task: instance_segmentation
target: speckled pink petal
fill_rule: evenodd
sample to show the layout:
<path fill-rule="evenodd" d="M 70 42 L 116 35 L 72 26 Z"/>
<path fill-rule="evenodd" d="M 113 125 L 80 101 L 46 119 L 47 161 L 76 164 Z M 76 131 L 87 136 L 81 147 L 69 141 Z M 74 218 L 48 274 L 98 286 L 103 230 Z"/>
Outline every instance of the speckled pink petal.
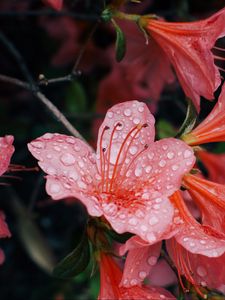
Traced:
<path fill-rule="evenodd" d="M 150 198 L 154 198 L 155 196 L 160 197 L 160 195 L 169 196 L 174 192 L 180 188 L 183 175 L 187 172 L 191 170 L 195 162 L 195 157 L 192 148 L 188 146 L 183 142 L 177 139 L 171 138 L 167 138 L 156 142 L 149 147 L 133 164 L 127 172 L 126 176 L 121 184 L 127 187 L 138 186 L 143 182 L 149 184 L 146 187 L 146 198 L 148 193 Z"/>
<path fill-rule="evenodd" d="M 11 157 L 14 151 L 14 147 L 12 144 L 14 139 L 13 136 L 12 136 L 8 135 L 10 136 L 0 137 L 0 176 L 7 170 L 10 162 Z"/>
<path fill-rule="evenodd" d="M 115 300 L 113 299 L 122 300 L 138 300 L 143 299 L 156 300 L 161 300 L 165 299 L 170 300 L 174 299 L 175 300 L 174 296 L 167 291 L 163 289 L 158 287 L 154 287 L 140 286 L 135 285 L 129 288 L 119 286 L 120 280 L 121 282 L 122 272 L 118 266 L 112 258 L 113 257 L 103 254 L 102 253 L 100 263 L 100 290 L 98 300 Z"/>
<path fill-rule="evenodd" d="M 90 214 L 96 216 L 100 216 L 101 212 L 98 206 L 98 202 L 94 195 L 95 195 L 95 189 L 101 178 L 98 174 L 96 167 L 96 162 L 95 155 L 92 150 L 87 144 L 80 140 L 71 136 L 47 133 L 43 136 L 31 142 L 28 147 L 33 156 L 39 160 L 39 165 L 48 175 L 46 188 L 49 195 L 56 200 L 67 197 L 75 197 L 82 201 L 86 206 Z"/>
<path fill-rule="evenodd" d="M 225 235 L 209 226 L 205 225 L 202 225 L 195 220 L 188 210 L 181 196 L 180 192 L 175 192 L 171 198 L 172 203 L 174 204 L 176 208 L 173 222 L 175 227 L 179 228 L 175 236 L 176 241 L 181 245 L 187 250 L 192 253 L 204 255 L 210 257 L 217 257 L 221 255 L 225 252 Z"/>
<path fill-rule="evenodd" d="M 161 247 L 161 243 L 157 243 L 151 246 L 147 246 L 140 248 L 133 249 L 129 251 L 126 260 L 124 268 L 123 275 L 121 282 L 121 286 L 128 287 L 130 287 L 134 285 L 141 285 L 143 281 L 149 274 L 154 265 L 157 263 L 158 258 L 160 254 Z"/>
<path fill-rule="evenodd" d="M 109 178 L 110 179 L 110 183 L 119 185 L 114 179 L 124 175 L 131 162 L 146 149 L 147 145 L 153 143 L 155 134 L 154 123 L 155 121 L 153 116 L 150 112 L 145 103 L 134 101 L 130 101 L 115 105 L 110 109 L 108 111 L 99 131 L 97 150 L 97 161 L 99 172 L 104 173 L 105 181 Z"/>
<path fill-rule="evenodd" d="M 109 222 L 115 231 L 119 233 L 129 232 L 137 235 L 150 244 L 153 244 L 161 240 L 165 234 L 165 233 L 169 232 L 172 225 L 172 221 L 174 213 L 174 209 L 168 198 L 163 198 L 163 197 L 152 199 L 144 194 L 142 194 L 139 198 L 131 199 L 131 205 L 124 203 L 123 205 L 123 199 L 121 199 L 121 207 L 112 202 L 103 206 L 103 212 L 105 217 Z M 143 195 L 144 195 L 143 200 L 141 197 Z M 125 197 L 124 201 L 126 201 Z"/>
<path fill-rule="evenodd" d="M 185 186 L 187 186 L 190 194 L 195 202 L 198 206 L 202 214 L 202 221 L 204 225 L 208 225 L 221 232 L 225 233 L 225 186 L 222 184 L 220 184 L 206 180 L 193 175 L 189 175 L 184 177 Z"/>
<path fill-rule="evenodd" d="M 195 285 L 199 285 L 205 287 L 219 289 L 220 285 L 225 283 L 225 269 L 220 267 L 225 264 L 225 254 L 215 258 L 205 256 L 191 253 L 184 248 L 175 244 L 171 240 L 166 243 L 168 252 L 179 272 Z"/>
<path fill-rule="evenodd" d="M 161 258 L 158 261 L 152 269 L 147 279 L 151 282 L 152 285 L 157 286 L 165 287 L 170 286 L 177 284 L 177 277 L 175 273 L 166 261 L 166 260 Z"/>

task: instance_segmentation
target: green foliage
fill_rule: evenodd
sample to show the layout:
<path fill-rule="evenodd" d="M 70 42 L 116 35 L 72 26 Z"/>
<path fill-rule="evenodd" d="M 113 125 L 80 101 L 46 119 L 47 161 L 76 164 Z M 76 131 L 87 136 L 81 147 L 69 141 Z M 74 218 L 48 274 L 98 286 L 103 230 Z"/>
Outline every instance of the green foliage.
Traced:
<path fill-rule="evenodd" d="M 82 85 L 82 84 L 77 81 L 73 81 L 75 82 L 72 82 L 67 90 L 65 98 L 65 107 L 67 112 L 72 115 L 74 113 L 83 112 L 86 110 L 87 104 L 87 100 L 85 91 Z"/>
<path fill-rule="evenodd" d="M 58 264 L 54 269 L 53 271 L 53 275 L 60 278 L 72 278 L 76 276 L 85 270 L 89 263 L 90 257 L 90 248 L 88 239 L 86 234 L 83 234 L 83 236 L 80 242 L 74 250 L 70 253 L 61 261 Z"/>
<path fill-rule="evenodd" d="M 116 55 L 116 59 L 119 63 L 124 57 L 126 52 L 126 40 L 125 36 L 123 32 L 116 22 L 113 20 L 112 19 L 112 23 L 116 31 L 116 41 L 115 45 Z"/>
<path fill-rule="evenodd" d="M 163 119 L 161 119 L 157 122 L 156 126 L 157 130 L 157 135 L 159 139 L 170 137 L 175 135 L 175 131 L 172 125 L 167 121 Z"/>

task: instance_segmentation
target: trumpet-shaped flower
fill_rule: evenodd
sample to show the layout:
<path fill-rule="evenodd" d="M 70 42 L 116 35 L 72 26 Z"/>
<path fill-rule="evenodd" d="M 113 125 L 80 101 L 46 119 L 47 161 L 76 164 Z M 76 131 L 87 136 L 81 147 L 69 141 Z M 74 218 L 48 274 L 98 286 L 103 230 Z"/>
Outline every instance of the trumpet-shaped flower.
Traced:
<path fill-rule="evenodd" d="M 144 18 L 142 24 L 151 37 L 163 50 L 169 59 L 174 68 L 181 85 L 187 97 L 190 97 L 198 110 L 200 106 L 200 96 L 210 99 L 214 98 L 213 94 L 220 84 L 221 80 L 218 68 L 214 63 L 214 57 L 211 50 L 215 44 L 216 40 L 225 35 L 225 27 L 224 23 L 225 17 L 225 8 L 209 18 L 201 21 L 192 22 L 174 23 L 152 18 L 148 19 Z"/>
<path fill-rule="evenodd" d="M 117 233 L 129 232 L 139 235 L 142 239 L 152 243 L 157 242 L 170 227 L 174 213 L 174 209 L 168 198 L 173 192 L 179 189 L 183 175 L 191 169 L 195 161 L 192 149 L 183 142 L 173 138 L 169 138 L 154 142 L 155 131 L 154 126 L 154 118 L 145 104 L 137 101 L 131 101 L 115 105 L 107 113 L 104 121 L 100 128 L 96 153 L 84 142 L 76 138 L 58 134 L 46 134 L 32 142 L 28 146 L 30 151 L 39 161 L 40 166 L 47 174 L 46 192 L 55 200 L 70 197 L 75 197 L 82 201 L 91 216 L 104 216 Z"/>
<path fill-rule="evenodd" d="M 122 272 L 118 266 L 113 259 L 109 255 L 105 254 L 101 254 L 100 267 L 100 292 L 98 298 L 99 300 L 120 299 L 134 300 L 145 299 L 155 300 L 158 299 L 175 299 L 175 297 L 165 290 L 161 288 L 148 287 L 135 285 L 129 288 L 127 288 L 120 286 L 120 282 L 122 277 Z"/>
<path fill-rule="evenodd" d="M 193 145 L 198 145 L 210 142 L 214 142 L 225 141 L 225 85 L 223 85 L 218 101 L 211 112 L 209 114 L 194 130 L 183 137 L 183 140 L 190 145 L 195 146 Z"/>
<path fill-rule="evenodd" d="M 203 283 L 203 276 L 199 279 L 197 272 L 204 271 L 203 268 L 198 268 L 201 264 L 201 260 L 198 265 L 195 257 L 201 257 L 203 263 L 205 261 L 212 262 L 216 257 L 216 261 L 220 261 L 223 259 L 225 250 L 225 234 L 221 233 L 221 228 L 214 229 L 210 224 L 202 225 L 195 220 L 188 210 L 182 197 L 180 192 L 176 191 L 170 198 L 175 208 L 175 213 L 173 219 L 173 227 L 167 237 L 167 246 L 169 253 L 176 265 L 181 284 L 183 285 L 181 275 L 184 275 L 188 281 L 192 283 L 201 295 L 201 291 L 197 288 L 201 280 Z M 131 286 L 131 283 L 135 281 L 139 285 L 148 274 L 156 263 L 160 253 L 160 244 L 150 245 L 136 236 L 126 242 L 126 244 L 121 247 L 120 254 L 123 254 L 129 250 L 125 265 L 124 272 L 121 284 L 125 286 Z M 207 283 L 210 281 L 210 286 L 213 286 L 211 275 Z M 138 260 L 138 264 L 134 263 Z M 207 264 L 207 268 L 211 266 Z M 143 275 L 142 279 L 140 275 Z"/>

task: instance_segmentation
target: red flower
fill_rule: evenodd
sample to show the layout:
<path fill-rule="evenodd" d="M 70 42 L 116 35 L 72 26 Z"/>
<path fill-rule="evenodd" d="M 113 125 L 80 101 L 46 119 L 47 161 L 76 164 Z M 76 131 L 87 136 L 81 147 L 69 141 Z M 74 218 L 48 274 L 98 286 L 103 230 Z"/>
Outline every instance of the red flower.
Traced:
<path fill-rule="evenodd" d="M 221 184 L 225 184 L 225 154 L 219 154 L 211 153 L 207 151 L 202 150 L 197 152 L 197 155 L 201 160 L 206 168 L 208 172 L 208 177 L 211 181 L 216 182 Z"/>
<path fill-rule="evenodd" d="M 223 85 L 221 93 L 219 97 L 218 101 L 213 109 L 209 114 L 194 130 L 183 137 L 183 140 L 188 144 L 194 146 L 194 145 L 198 145 L 210 142 L 216 142 L 225 141 L 225 85 Z"/>
<path fill-rule="evenodd" d="M 128 288 L 119 285 L 122 277 L 122 272 L 118 266 L 112 258 L 112 257 L 106 254 L 102 253 L 100 260 L 100 290 L 98 298 L 100 300 L 105 300 L 116 299 L 120 300 L 124 299 L 131 300 L 150 299 L 148 300 L 172 299 L 176 299 L 170 293 L 161 288 L 148 287 L 142 286 L 138 286 L 134 284 L 132 287 Z"/>
<path fill-rule="evenodd" d="M 43 0 L 44 3 L 49 6 L 56 10 L 58 10 L 58 11 L 62 9 L 63 4 L 63 0 Z"/>
<path fill-rule="evenodd" d="M 211 50 L 215 44 L 216 40 L 225 35 L 225 27 L 224 23 L 225 15 L 225 8 L 209 18 L 201 21 L 193 22 L 174 23 L 161 20 L 143 18 L 143 25 L 149 34 L 163 50 L 169 59 L 175 70 L 181 85 L 187 97 L 191 98 L 198 110 L 200 105 L 200 96 L 210 99 L 214 98 L 213 94 L 220 84 L 221 80 L 218 68 L 214 63 L 214 57 Z"/>
<path fill-rule="evenodd" d="M 39 160 L 40 167 L 48 174 L 46 191 L 56 200 L 68 197 L 76 197 L 84 203 L 90 215 L 95 216 L 104 216 L 117 233 L 130 232 L 138 235 L 150 243 L 156 243 L 170 227 L 174 212 L 173 207 L 168 198 L 173 192 L 179 189 L 183 175 L 191 169 L 195 161 L 192 149 L 180 140 L 169 138 L 154 142 L 155 131 L 154 126 L 154 118 L 145 104 L 137 101 L 131 101 L 115 105 L 107 113 L 104 121 L 100 128 L 96 155 L 87 144 L 76 138 L 57 134 L 47 134 L 28 144 L 30 152 Z"/>

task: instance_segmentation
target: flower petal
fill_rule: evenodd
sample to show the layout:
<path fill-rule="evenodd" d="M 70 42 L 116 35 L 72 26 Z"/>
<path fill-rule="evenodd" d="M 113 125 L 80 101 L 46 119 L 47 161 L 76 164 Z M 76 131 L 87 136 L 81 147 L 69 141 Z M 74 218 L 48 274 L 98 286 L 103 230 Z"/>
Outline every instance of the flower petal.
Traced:
<path fill-rule="evenodd" d="M 188 146 L 183 142 L 177 139 L 171 138 L 167 138 L 156 142 L 149 147 L 133 164 L 127 172 L 126 176 L 121 184 L 127 187 L 136 186 L 140 185 L 140 182 L 149 182 L 145 192 L 150 193 L 152 198 L 156 197 L 160 197 L 160 195 L 169 196 L 180 188 L 183 175 L 187 172 L 191 170 L 195 162 L 195 157 L 192 148 Z"/>
<path fill-rule="evenodd" d="M 5 216 L 3 212 L 1 210 L 0 212 L 0 238 L 12 237 L 11 236 L 11 234 L 7 225 L 5 221 Z"/>
<path fill-rule="evenodd" d="M 55 10 L 59 10 L 57 11 L 61 10 L 61 9 L 63 5 L 63 0 L 43 0 L 43 2 L 47 3 L 45 4 L 55 9 Z"/>
<path fill-rule="evenodd" d="M 157 243 L 151 246 L 148 245 L 144 247 L 133 249 L 129 251 L 127 256 L 124 268 L 123 275 L 121 282 L 121 285 L 125 287 L 130 287 L 134 285 L 134 284 L 141 285 L 143 281 L 149 274 L 154 265 L 157 263 L 158 258 L 160 254 L 161 247 L 161 243 Z"/>
<path fill-rule="evenodd" d="M 174 212 L 174 209 L 168 198 L 162 198 L 149 199 L 141 200 L 140 203 L 134 203 L 127 207 L 119 207 L 112 203 L 110 203 L 106 206 L 103 207 L 103 212 L 105 217 L 109 222 L 115 231 L 119 233 L 129 232 L 137 235 L 150 244 L 153 244 L 161 240 L 170 229 L 172 225 L 172 220 Z"/>
<path fill-rule="evenodd" d="M 174 219 L 174 227 L 179 228 L 175 236 L 176 241 L 191 253 L 201 254 L 210 257 L 217 257 L 221 255 L 225 252 L 225 235 L 222 233 L 217 231 L 211 227 L 206 225 L 202 225 L 197 222 L 190 213 L 187 208 L 181 196 L 180 192 L 175 192 L 170 198 L 175 207 L 176 207 Z"/>
<path fill-rule="evenodd" d="M 136 159 L 136 156 L 143 152 L 146 148 L 146 145 L 153 143 L 155 134 L 154 123 L 154 118 L 145 104 L 137 101 L 130 101 L 115 105 L 110 109 L 108 111 L 99 131 L 97 150 L 97 162 L 99 171 L 107 182 L 108 179 L 112 183 L 114 179 L 119 177 L 125 173 L 127 168 L 132 161 Z"/>
<path fill-rule="evenodd" d="M 55 200 L 67 197 L 76 197 L 84 203 L 91 215 L 100 216 L 101 212 L 99 208 L 97 199 L 94 197 L 95 187 L 101 179 L 97 172 L 96 165 L 95 155 L 92 150 L 87 144 L 80 140 L 71 136 L 48 133 L 28 144 L 28 147 L 33 156 L 39 160 L 39 166 L 48 174 L 47 179 L 47 193 Z"/>
<path fill-rule="evenodd" d="M 7 135 L 9 136 L 1 137 L 0 138 L 0 176 L 5 172 L 7 171 L 10 161 L 12 155 L 14 151 L 14 147 L 12 144 L 14 139 L 13 136 Z"/>

